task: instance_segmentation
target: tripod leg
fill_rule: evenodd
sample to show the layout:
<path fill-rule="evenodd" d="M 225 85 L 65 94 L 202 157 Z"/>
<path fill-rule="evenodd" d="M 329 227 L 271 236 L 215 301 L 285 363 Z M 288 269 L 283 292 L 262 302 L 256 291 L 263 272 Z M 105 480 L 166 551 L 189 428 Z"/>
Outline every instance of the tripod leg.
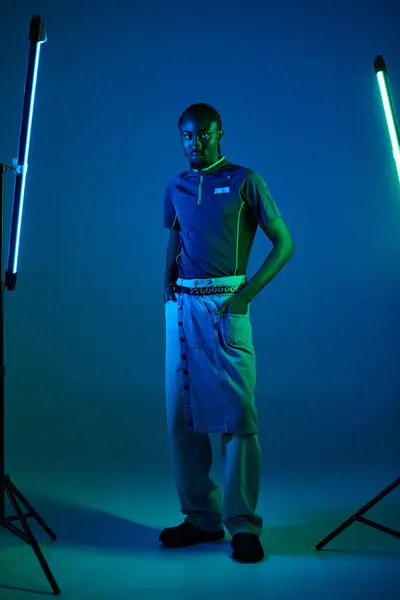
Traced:
<path fill-rule="evenodd" d="M 332 532 L 316 545 L 316 549 L 320 550 L 353 523 L 357 521 L 369 525 L 373 526 L 386 532 L 397 536 L 397 533 L 387 528 L 380 527 L 366 519 L 362 518 L 363 515 L 398 486 L 400 485 L 400 477 L 399 477 L 378 494 L 375 498 L 372 499 Z"/>
<path fill-rule="evenodd" d="M 320 550 L 327 544 L 331 541 L 354 522 L 356 521 L 356 514 L 353 515 L 338 527 L 321 541 L 316 545 L 316 550 Z"/>
<path fill-rule="evenodd" d="M 15 486 L 9 478 L 8 480 L 8 488 L 9 492 L 16 496 L 29 512 L 29 516 L 33 517 L 54 542 L 56 539 L 56 535 L 48 526 L 33 507 L 17 488 Z"/>
<path fill-rule="evenodd" d="M 25 533 L 25 541 L 32 547 L 39 562 L 55 595 L 60 595 L 60 589 L 37 542 L 31 530 L 27 520 L 18 503 L 17 497 L 24 498 L 22 496 L 8 478 L 3 479 L 5 491 Z M 8 529 L 6 522 L 3 526 Z M 13 531 L 11 527 L 9 531 Z M 37 515 L 36 511 L 33 512 Z"/>

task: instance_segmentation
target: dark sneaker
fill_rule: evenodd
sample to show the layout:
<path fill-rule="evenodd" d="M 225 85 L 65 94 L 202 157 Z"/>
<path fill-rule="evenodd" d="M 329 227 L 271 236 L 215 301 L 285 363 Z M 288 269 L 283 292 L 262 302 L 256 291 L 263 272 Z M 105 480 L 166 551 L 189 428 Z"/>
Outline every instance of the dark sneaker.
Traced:
<path fill-rule="evenodd" d="M 223 529 L 213 532 L 208 532 L 198 528 L 188 521 L 184 521 L 181 525 L 175 527 L 164 529 L 159 536 L 159 540 L 165 547 L 172 548 L 180 548 L 195 545 L 200 543 L 213 542 L 221 540 L 225 537 L 225 533 Z"/>
<path fill-rule="evenodd" d="M 260 540 L 256 535 L 248 533 L 236 533 L 231 540 L 231 545 L 233 549 L 232 558 L 238 562 L 247 563 L 255 563 L 264 559 L 264 551 Z"/>

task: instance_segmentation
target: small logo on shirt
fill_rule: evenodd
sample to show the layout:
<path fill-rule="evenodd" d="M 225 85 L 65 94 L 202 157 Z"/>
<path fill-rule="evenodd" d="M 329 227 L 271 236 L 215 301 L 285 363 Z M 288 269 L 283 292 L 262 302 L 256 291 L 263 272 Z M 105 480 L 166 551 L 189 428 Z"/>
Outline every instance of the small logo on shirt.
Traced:
<path fill-rule="evenodd" d="M 229 187 L 223 187 L 221 188 L 215 188 L 214 190 L 214 194 L 222 194 L 231 192 Z"/>

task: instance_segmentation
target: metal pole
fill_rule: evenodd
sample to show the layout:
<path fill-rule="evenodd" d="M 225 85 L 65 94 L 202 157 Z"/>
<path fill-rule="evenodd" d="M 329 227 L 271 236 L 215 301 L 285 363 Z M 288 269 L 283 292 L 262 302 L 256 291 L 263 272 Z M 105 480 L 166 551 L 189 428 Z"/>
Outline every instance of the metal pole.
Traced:
<path fill-rule="evenodd" d="M 1 487 L 0 492 L 0 527 L 5 525 L 5 491 L 3 483 L 5 475 L 5 402 L 5 377 L 4 354 L 4 291 L 3 266 L 4 214 L 3 205 L 4 207 L 4 186 L 6 166 L 0 163 L 0 217 L 1 221 L 0 228 L 0 315 L 0 483 Z"/>

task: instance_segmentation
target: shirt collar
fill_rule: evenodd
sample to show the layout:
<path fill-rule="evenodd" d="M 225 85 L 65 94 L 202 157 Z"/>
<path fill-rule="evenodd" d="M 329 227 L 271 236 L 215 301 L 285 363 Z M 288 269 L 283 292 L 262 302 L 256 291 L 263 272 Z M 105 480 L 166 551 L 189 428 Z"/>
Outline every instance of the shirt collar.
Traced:
<path fill-rule="evenodd" d="M 209 170 L 213 168 L 217 165 L 225 160 L 225 156 L 222 156 L 214 163 L 208 167 L 203 169 L 191 169 L 195 172 L 204 172 Z"/>

